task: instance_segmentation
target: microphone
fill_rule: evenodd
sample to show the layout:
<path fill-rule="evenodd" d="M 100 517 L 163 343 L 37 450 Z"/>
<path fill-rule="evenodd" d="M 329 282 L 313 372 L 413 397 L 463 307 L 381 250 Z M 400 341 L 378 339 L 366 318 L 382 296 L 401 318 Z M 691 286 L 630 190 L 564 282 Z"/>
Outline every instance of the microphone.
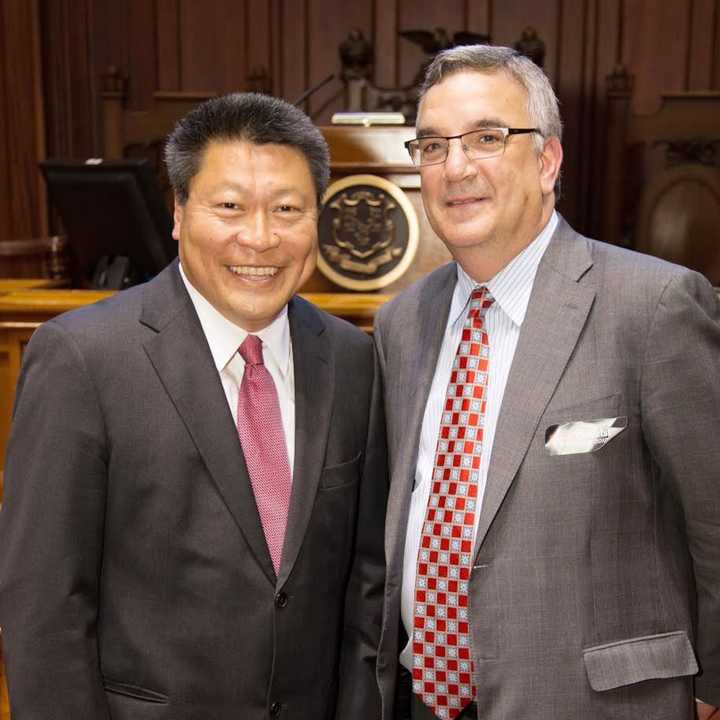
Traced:
<path fill-rule="evenodd" d="M 329 75 L 319 83 L 302 93 L 298 99 L 292 103 L 294 106 L 298 106 L 317 91 L 323 87 L 333 79 L 334 79 L 336 74 L 332 73 Z"/>

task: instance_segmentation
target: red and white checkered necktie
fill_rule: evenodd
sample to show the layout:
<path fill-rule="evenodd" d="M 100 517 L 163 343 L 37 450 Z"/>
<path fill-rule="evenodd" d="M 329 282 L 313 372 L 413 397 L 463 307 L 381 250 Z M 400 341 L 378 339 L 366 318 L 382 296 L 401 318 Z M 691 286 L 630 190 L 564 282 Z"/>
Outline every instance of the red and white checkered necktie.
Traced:
<path fill-rule="evenodd" d="M 245 367 L 238 398 L 237 428 L 265 537 L 276 574 L 279 570 L 286 527 L 291 489 L 291 478 L 287 448 L 277 392 L 272 377 L 263 362 L 262 342 L 258 336 L 248 335 L 239 348 L 239 352 L 245 362 Z"/>
<path fill-rule="evenodd" d="M 472 564 L 472 547 L 478 499 L 478 485 L 486 405 L 489 352 L 488 336 L 485 327 L 485 312 L 494 301 L 485 287 L 474 289 L 452 370 L 441 421 L 429 499 L 420 541 L 416 574 L 413 643 L 413 691 L 439 718 L 452 720 L 475 698 L 469 622 L 468 585 Z"/>

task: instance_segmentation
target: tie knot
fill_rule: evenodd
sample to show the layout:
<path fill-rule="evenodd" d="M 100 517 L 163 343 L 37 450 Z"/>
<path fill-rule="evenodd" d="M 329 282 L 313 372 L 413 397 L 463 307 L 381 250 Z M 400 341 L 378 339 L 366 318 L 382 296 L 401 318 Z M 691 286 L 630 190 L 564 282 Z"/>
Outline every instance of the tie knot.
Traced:
<path fill-rule="evenodd" d="M 472 292 L 470 300 L 470 306 L 468 314 L 474 317 L 484 313 L 493 303 L 494 299 L 486 286 L 481 286 L 475 288 Z"/>
<path fill-rule="evenodd" d="M 263 365 L 262 342 L 258 336 L 252 335 L 248 335 L 239 348 L 239 353 L 247 365 Z"/>

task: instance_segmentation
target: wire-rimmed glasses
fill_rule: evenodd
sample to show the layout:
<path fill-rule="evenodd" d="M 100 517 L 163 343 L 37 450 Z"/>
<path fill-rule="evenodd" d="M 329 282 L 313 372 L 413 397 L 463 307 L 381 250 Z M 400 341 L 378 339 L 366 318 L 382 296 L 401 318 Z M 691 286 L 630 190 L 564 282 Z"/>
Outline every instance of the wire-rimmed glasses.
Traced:
<path fill-rule="evenodd" d="M 447 159 L 450 141 L 458 138 L 467 157 L 472 160 L 480 160 L 497 156 L 503 154 L 509 135 L 536 133 L 541 132 L 536 128 L 518 128 L 494 127 L 479 129 L 453 136 L 423 136 L 404 142 L 414 165 L 421 166 L 441 164 Z"/>

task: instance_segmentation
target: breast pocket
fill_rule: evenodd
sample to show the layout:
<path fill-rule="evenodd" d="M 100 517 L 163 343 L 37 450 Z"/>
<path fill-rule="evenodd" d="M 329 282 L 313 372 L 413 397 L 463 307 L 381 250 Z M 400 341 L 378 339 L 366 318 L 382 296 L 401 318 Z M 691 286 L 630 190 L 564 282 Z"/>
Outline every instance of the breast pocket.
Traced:
<path fill-rule="evenodd" d="M 167 720 L 169 707 L 169 699 L 167 695 L 145 688 L 104 678 L 103 683 L 110 712 L 113 720 Z"/>
<path fill-rule="evenodd" d="M 327 466 L 323 469 L 320 480 L 320 488 L 324 490 L 339 488 L 357 483 L 359 476 L 362 453 L 358 453 L 353 459 L 337 464 Z"/>
<path fill-rule="evenodd" d="M 611 445 L 628 431 L 630 420 L 623 408 L 622 396 L 615 394 L 556 409 L 551 407 L 545 414 L 539 429 L 539 441 L 543 443 L 544 454 L 560 458 L 576 455 L 601 452 L 606 446 Z"/>

